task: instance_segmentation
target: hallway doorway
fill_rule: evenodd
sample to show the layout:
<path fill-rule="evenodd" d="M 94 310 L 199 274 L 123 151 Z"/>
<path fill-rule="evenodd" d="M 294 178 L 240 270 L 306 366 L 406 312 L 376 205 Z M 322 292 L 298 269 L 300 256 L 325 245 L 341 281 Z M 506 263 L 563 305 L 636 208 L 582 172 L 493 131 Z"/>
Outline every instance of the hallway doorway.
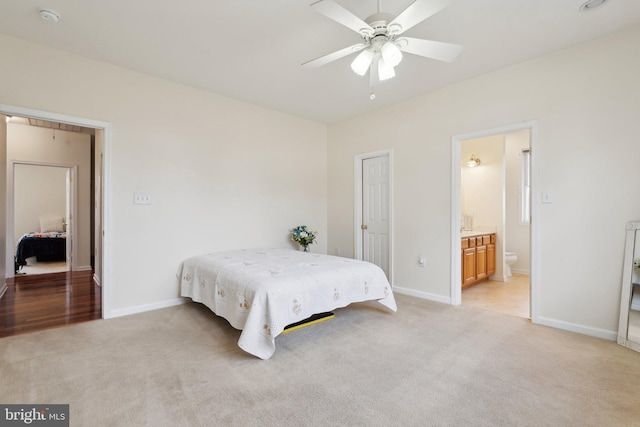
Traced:
<path fill-rule="evenodd" d="M 25 297 L 28 293 L 32 296 L 43 290 L 45 284 L 42 280 L 49 280 L 50 290 L 63 290 L 67 303 L 78 297 L 78 288 L 73 282 L 81 281 L 85 290 L 91 294 L 90 318 L 109 318 L 109 264 L 108 251 L 109 235 L 105 232 L 108 222 L 109 153 L 111 125 L 105 122 L 12 106 L 0 105 L 0 112 L 8 117 L 7 126 L 15 116 L 55 129 L 78 131 L 78 128 L 90 129 L 92 135 L 90 155 L 90 172 L 85 179 L 84 191 L 92 195 L 86 199 L 86 213 L 75 217 L 76 221 L 84 217 L 84 221 L 92 223 L 84 226 L 84 235 L 90 235 L 90 243 L 86 243 L 88 254 L 85 260 L 81 260 L 76 271 L 67 271 L 60 273 L 53 273 L 51 269 L 44 274 L 25 279 L 21 277 L 9 278 L 4 282 L 4 293 L 0 304 L 8 304 L 9 296 L 17 291 Z M 13 246 L 13 235 L 5 241 L 6 252 L 5 271 L 7 276 L 14 271 Z M 13 212 L 10 208 L 7 220 L 2 225 L 6 232 L 13 227 Z M 83 317 L 67 313 L 58 317 L 67 319 L 65 323 L 73 323 Z M 8 164 L 2 164 L 2 168 L 5 172 Z M 8 315 L 15 318 L 17 313 Z"/>

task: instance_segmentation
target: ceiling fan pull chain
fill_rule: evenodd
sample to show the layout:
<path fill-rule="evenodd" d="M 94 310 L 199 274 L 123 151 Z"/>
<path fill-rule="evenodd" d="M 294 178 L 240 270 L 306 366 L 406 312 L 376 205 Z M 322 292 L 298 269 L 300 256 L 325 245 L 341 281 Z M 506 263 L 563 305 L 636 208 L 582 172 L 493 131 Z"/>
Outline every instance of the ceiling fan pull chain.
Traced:
<path fill-rule="evenodd" d="M 371 101 L 375 100 L 376 96 L 374 92 L 374 88 L 376 84 L 377 76 L 375 69 L 371 66 L 369 69 L 369 77 L 370 95 L 369 97 Z"/>

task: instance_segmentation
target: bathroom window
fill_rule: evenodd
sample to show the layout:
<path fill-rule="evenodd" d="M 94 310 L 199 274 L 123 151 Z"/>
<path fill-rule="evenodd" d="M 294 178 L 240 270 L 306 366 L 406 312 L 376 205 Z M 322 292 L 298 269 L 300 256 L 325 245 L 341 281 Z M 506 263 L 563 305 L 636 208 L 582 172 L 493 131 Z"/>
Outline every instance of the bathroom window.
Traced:
<path fill-rule="evenodd" d="M 521 180 L 521 224 L 530 224 L 531 220 L 531 197 L 530 180 L 531 182 L 530 173 L 530 149 L 523 149 L 521 155 L 521 169 L 522 173 Z"/>

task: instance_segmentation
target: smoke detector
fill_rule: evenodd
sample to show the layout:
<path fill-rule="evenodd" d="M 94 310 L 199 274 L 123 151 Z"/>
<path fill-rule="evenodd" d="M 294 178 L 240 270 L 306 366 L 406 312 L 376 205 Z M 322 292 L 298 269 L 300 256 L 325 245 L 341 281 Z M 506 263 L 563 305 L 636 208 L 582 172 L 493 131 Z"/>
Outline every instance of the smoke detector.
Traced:
<path fill-rule="evenodd" d="M 584 12 L 591 11 L 595 10 L 603 6 L 611 0 L 588 0 L 579 8 L 580 12 Z"/>
<path fill-rule="evenodd" d="M 41 9 L 39 12 L 41 18 L 44 20 L 51 22 L 59 22 L 61 18 L 61 15 L 57 12 L 53 10 L 49 9 Z"/>

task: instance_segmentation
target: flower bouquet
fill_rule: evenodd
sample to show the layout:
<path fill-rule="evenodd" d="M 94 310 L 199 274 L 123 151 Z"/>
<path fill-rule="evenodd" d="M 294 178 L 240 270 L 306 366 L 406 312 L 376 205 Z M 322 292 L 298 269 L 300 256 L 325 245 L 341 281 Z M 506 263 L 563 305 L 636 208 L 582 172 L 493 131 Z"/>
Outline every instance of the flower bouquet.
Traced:
<path fill-rule="evenodd" d="M 296 242 L 302 246 L 304 251 L 308 253 L 308 245 L 314 243 L 318 232 L 315 230 L 310 230 L 307 226 L 304 225 L 293 228 L 291 231 L 292 240 Z"/>

